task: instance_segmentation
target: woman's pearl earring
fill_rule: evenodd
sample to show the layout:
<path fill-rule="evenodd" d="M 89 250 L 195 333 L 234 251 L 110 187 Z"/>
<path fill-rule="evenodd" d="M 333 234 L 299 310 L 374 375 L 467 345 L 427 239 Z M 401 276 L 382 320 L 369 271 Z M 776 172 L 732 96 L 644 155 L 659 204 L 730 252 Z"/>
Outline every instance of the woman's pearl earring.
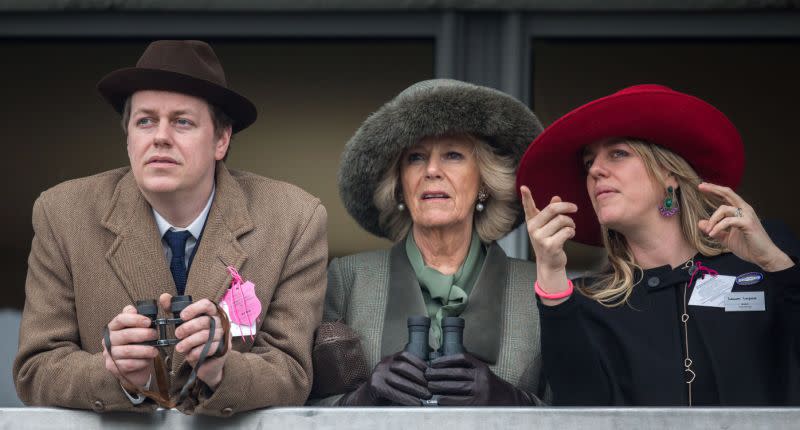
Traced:
<path fill-rule="evenodd" d="M 484 189 L 480 189 L 478 193 L 478 202 L 476 205 L 476 211 L 481 212 L 485 209 L 485 207 L 484 202 L 488 199 L 488 195 Z"/>

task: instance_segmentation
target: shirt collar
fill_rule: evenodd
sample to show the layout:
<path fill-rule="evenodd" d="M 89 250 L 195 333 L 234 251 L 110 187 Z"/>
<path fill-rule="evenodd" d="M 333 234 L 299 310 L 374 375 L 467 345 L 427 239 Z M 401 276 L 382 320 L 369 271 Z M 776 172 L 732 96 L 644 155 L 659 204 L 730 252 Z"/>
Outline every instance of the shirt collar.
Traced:
<path fill-rule="evenodd" d="M 179 231 L 189 231 L 193 238 L 197 239 L 200 235 L 210 210 L 211 205 L 215 194 L 215 185 L 204 208 L 196 219 L 185 228 L 174 227 L 162 216 L 153 208 L 152 210 L 159 232 L 159 237 L 162 237 L 168 230 Z"/>

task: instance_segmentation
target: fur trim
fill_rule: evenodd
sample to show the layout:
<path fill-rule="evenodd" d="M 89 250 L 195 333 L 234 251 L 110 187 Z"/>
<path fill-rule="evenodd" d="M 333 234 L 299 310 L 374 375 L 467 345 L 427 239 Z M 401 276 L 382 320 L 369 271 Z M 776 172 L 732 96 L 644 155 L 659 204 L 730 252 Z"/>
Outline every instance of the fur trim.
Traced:
<path fill-rule="evenodd" d="M 531 110 L 514 98 L 497 90 L 460 81 L 445 79 L 434 79 L 420 82 L 412 85 L 367 118 L 344 148 L 338 174 L 340 196 L 348 212 L 366 230 L 380 237 L 387 236 L 379 224 L 379 212 L 373 202 L 374 191 L 393 158 L 403 150 L 415 144 L 425 137 L 459 133 L 468 133 L 485 140 L 500 154 L 510 156 L 518 163 L 528 146 L 542 131 L 542 126 Z"/>

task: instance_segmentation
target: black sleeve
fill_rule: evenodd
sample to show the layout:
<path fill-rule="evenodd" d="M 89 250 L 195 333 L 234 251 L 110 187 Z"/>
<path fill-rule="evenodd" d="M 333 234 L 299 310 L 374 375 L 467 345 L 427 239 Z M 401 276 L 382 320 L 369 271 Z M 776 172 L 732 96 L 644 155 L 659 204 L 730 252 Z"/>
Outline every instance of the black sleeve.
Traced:
<path fill-rule="evenodd" d="M 794 257 L 800 257 L 800 240 L 789 227 L 787 224 L 779 220 L 763 220 L 762 224 L 770 237 L 775 244 L 788 255 Z"/>
<path fill-rule="evenodd" d="M 582 314 L 584 302 L 588 300 L 576 291 L 568 300 L 556 306 L 547 306 L 537 300 L 540 313 L 540 323 L 544 373 L 553 393 L 553 404 L 559 406 L 600 406 L 613 404 L 612 384 L 598 351 L 594 344 Z"/>
<path fill-rule="evenodd" d="M 767 273 L 773 287 L 782 290 L 784 306 L 782 310 L 782 320 L 784 327 L 784 332 L 787 337 L 785 347 L 789 350 L 786 354 L 784 365 L 784 371 L 787 390 L 786 396 L 787 405 L 800 406 L 800 265 L 797 256 L 790 254 L 795 265 L 782 271 Z"/>

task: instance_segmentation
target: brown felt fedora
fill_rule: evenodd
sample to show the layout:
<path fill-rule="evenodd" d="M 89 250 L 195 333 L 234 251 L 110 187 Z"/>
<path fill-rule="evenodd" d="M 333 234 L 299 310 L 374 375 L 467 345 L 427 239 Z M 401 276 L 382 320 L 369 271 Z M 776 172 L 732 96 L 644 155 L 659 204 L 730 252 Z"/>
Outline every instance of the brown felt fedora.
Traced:
<path fill-rule="evenodd" d="M 161 40 L 150 43 L 134 67 L 119 69 L 108 74 L 98 82 L 97 89 L 118 113 L 122 113 L 125 101 L 134 92 L 142 90 L 161 90 L 177 92 L 202 98 L 222 109 L 233 121 L 233 133 L 243 130 L 254 122 L 257 116 L 257 110 L 251 101 L 228 88 L 222 65 L 210 45 L 204 42 L 195 40 Z"/>

